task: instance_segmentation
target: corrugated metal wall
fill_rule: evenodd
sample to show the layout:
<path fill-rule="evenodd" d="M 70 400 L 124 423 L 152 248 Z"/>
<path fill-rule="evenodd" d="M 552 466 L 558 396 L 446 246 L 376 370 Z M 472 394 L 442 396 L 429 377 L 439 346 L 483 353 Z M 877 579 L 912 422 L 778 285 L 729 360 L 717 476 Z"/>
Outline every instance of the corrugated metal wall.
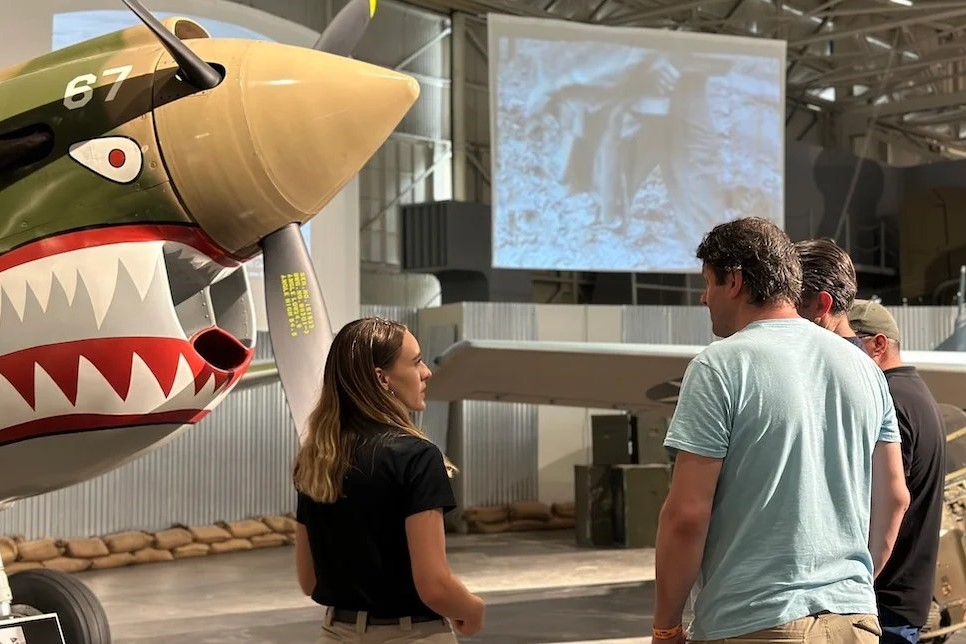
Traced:
<path fill-rule="evenodd" d="M 703 307 L 655 306 L 625 306 L 623 310 L 623 342 L 686 344 L 707 344 L 714 339 L 707 309 Z M 952 333 L 956 314 L 956 307 L 890 306 L 889 310 L 895 317 L 900 330 L 902 348 L 910 350 L 931 350 Z"/>
<path fill-rule="evenodd" d="M 623 341 L 630 343 L 709 344 L 714 338 L 707 309 L 703 307 L 688 307 L 656 305 L 623 307 Z"/>
<path fill-rule="evenodd" d="M 900 342 L 901 348 L 912 350 L 932 350 L 941 342 L 952 334 L 956 317 L 956 307 L 933 307 L 909 306 L 907 307 L 888 307 L 896 320 L 900 331 Z"/>
<path fill-rule="evenodd" d="M 532 405 L 478 401 L 462 401 L 449 406 L 454 417 L 450 424 L 449 447 L 451 456 L 462 469 L 456 488 L 460 505 L 464 507 L 505 503 L 527 499 L 536 499 L 538 490 L 537 407 Z M 462 339 L 493 339 L 536 340 L 536 305 L 502 303 L 463 303 Z"/>

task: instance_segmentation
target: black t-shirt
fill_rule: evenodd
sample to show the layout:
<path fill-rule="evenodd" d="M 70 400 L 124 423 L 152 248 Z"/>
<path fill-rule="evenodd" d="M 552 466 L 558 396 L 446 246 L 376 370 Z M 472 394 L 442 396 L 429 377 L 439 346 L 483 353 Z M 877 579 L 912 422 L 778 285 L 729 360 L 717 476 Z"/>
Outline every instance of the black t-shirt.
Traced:
<path fill-rule="evenodd" d="M 432 616 L 437 615 L 420 600 L 413 580 L 405 524 L 407 516 L 438 507 L 447 513 L 457 505 L 440 450 L 431 442 L 388 427 L 377 426 L 364 430 L 355 450 L 355 460 L 344 481 L 343 498 L 332 504 L 318 503 L 299 491 L 296 519 L 307 528 L 317 584 L 311 597 L 319 604 L 346 609 L 368 611 L 373 617 Z"/>
<path fill-rule="evenodd" d="M 945 428 L 939 407 L 914 367 L 904 366 L 884 371 L 896 410 L 902 445 L 903 464 L 911 500 L 902 522 L 892 554 L 875 583 L 878 603 L 907 620 L 914 626 L 923 626 L 927 620 L 935 581 L 945 473 Z"/>

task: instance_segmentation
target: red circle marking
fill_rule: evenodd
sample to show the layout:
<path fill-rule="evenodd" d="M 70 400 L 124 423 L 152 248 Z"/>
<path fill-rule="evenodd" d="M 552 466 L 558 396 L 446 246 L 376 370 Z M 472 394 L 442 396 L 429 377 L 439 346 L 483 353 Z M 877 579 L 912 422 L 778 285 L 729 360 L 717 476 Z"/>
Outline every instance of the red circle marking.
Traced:
<path fill-rule="evenodd" d="M 110 151 L 108 158 L 110 165 L 115 168 L 119 168 L 123 166 L 126 160 L 126 156 L 124 152 L 117 148 L 115 148 Z"/>

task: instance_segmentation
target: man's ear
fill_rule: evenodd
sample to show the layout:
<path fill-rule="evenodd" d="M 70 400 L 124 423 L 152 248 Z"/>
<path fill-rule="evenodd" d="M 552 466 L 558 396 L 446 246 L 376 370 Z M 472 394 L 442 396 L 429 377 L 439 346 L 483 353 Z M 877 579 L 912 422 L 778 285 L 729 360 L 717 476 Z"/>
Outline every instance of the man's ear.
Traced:
<path fill-rule="evenodd" d="M 876 334 L 873 339 L 873 353 L 874 357 L 878 357 L 884 355 L 888 348 L 889 339 L 883 334 Z"/>
<path fill-rule="evenodd" d="M 816 316 L 824 316 L 829 313 L 833 303 L 832 295 L 825 291 L 820 291 L 817 296 L 817 305 Z"/>
<path fill-rule="evenodd" d="M 734 270 L 729 273 L 731 281 L 730 285 L 728 285 L 728 293 L 730 297 L 735 298 L 740 296 L 743 285 L 743 275 L 741 270 Z"/>

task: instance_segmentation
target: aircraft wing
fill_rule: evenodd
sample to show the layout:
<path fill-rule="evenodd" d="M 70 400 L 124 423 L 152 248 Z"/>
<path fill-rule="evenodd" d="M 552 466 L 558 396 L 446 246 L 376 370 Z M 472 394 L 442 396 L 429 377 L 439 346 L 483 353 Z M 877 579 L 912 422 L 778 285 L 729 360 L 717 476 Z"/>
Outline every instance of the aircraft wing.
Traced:
<path fill-rule="evenodd" d="M 688 364 L 704 346 L 608 343 L 480 340 L 465 340 L 452 345 L 431 364 L 434 374 L 427 384 L 427 399 L 445 401 L 467 399 L 598 408 L 611 408 L 638 412 L 656 410 L 671 413 L 676 403 L 682 377 Z"/>
<path fill-rule="evenodd" d="M 454 344 L 436 359 L 427 389 L 427 399 L 440 401 L 483 400 L 637 411 L 673 411 L 683 374 L 689 362 L 704 346 L 692 345 L 487 340 L 466 340 Z M 966 352 L 903 350 L 902 356 L 905 363 L 916 367 L 938 402 L 966 410 Z M 262 360 L 252 364 L 235 387 L 241 389 L 279 378 L 273 360 Z"/>
<path fill-rule="evenodd" d="M 235 391 L 273 380 L 277 380 L 279 376 L 277 367 L 274 360 L 260 360 L 252 363 L 248 369 L 235 386 L 233 391 Z"/>
<path fill-rule="evenodd" d="M 672 412 L 686 366 L 704 346 L 611 343 L 482 340 L 466 340 L 454 344 L 437 358 L 427 389 L 427 399 L 443 401 L 466 399 L 628 410 L 633 412 L 652 411 Z M 966 410 L 966 352 L 918 351 L 902 351 L 904 363 L 916 366 L 938 402 Z"/>

